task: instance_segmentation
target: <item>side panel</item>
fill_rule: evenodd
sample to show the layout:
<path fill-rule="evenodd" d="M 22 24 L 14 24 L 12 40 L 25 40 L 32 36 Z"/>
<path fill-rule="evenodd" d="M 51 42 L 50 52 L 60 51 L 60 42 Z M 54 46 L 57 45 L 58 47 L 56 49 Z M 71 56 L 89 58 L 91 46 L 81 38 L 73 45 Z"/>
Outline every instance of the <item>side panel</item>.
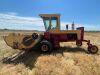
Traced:
<path fill-rule="evenodd" d="M 81 30 L 81 40 L 84 40 L 84 27 L 80 27 L 78 28 L 77 29 L 77 30 Z"/>
<path fill-rule="evenodd" d="M 78 38 L 77 39 L 77 34 L 73 33 L 75 34 L 72 33 L 70 34 L 68 33 L 69 34 L 65 33 L 61 34 L 63 33 L 56 34 L 52 33 L 54 34 L 50 33 L 44 33 L 44 39 L 45 39 L 51 42 L 54 47 L 59 48 L 60 47 L 59 43 L 62 42 L 76 41 Z"/>
<path fill-rule="evenodd" d="M 79 27 L 81 28 L 77 28 L 77 30 L 67 30 L 69 31 L 65 30 L 67 31 L 53 32 L 45 32 L 44 35 L 44 39 L 45 39 L 51 42 L 53 46 L 58 48 L 59 47 L 60 47 L 59 43 L 62 42 L 74 42 L 74 41 L 78 43 L 79 45 L 81 41 L 82 43 L 82 41 L 84 38 L 84 27 Z"/>

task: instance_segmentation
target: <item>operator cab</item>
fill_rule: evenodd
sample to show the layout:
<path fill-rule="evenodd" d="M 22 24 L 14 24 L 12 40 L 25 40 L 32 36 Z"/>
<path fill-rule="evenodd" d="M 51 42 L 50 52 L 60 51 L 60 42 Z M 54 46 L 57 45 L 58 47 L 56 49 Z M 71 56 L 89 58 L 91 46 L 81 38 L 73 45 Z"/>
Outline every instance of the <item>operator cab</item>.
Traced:
<path fill-rule="evenodd" d="M 43 20 L 45 28 L 46 31 L 50 31 L 52 30 L 56 31 L 54 30 L 59 31 L 60 29 L 60 14 L 41 14 L 39 15 Z"/>

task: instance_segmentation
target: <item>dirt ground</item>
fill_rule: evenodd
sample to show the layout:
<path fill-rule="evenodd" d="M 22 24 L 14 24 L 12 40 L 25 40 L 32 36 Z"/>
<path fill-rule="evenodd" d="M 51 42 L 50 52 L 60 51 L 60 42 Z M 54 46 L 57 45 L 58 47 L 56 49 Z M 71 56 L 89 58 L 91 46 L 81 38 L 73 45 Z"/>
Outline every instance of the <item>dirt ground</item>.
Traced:
<path fill-rule="evenodd" d="M 87 50 L 87 44 L 85 43 L 83 43 L 83 46 L 79 48 L 80 47 L 76 47 L 75 43 L 64 43 L 66 42 L 60 43 L 61 47 L 59 50 L 54 50 L 52 53 L 48 54 L 44 54 L 35 49 L 32 49 L 32 50 L 28 52 L 24 52 L 17 50 L 15 50 L 7 46 L 3 39 L 3 36 L 7 35 L 9 33 L 0 32 L 0 75 L 100 75 L 100 32 L 89 32 L 85 33 L 85 39 L 91 40 L 91 43 L 98 46 L 99 50 L 99 52 L 97 54 L 93 55 L 88 53 Z"/>

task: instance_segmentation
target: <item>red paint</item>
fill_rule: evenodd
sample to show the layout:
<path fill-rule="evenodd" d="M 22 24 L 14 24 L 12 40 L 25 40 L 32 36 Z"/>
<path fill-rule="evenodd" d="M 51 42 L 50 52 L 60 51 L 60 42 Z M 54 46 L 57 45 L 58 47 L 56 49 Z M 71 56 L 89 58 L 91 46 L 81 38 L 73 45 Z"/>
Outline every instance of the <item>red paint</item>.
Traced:
<path fill-rule="evenodd" d="M 44 32 L 44 39 L 49 40 L 50 40 L 50 33 L 48 32 Z"/>

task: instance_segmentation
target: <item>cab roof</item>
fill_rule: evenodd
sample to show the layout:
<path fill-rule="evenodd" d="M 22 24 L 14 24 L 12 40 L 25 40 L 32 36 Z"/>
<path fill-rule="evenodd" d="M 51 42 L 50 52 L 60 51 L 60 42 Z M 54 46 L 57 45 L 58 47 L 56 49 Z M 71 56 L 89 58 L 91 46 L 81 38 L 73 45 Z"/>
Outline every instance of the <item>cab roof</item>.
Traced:
<path fill-rule="evenodd" d="M 40 17 L 60 17 L 60 14 L 39 14 Z"/>

